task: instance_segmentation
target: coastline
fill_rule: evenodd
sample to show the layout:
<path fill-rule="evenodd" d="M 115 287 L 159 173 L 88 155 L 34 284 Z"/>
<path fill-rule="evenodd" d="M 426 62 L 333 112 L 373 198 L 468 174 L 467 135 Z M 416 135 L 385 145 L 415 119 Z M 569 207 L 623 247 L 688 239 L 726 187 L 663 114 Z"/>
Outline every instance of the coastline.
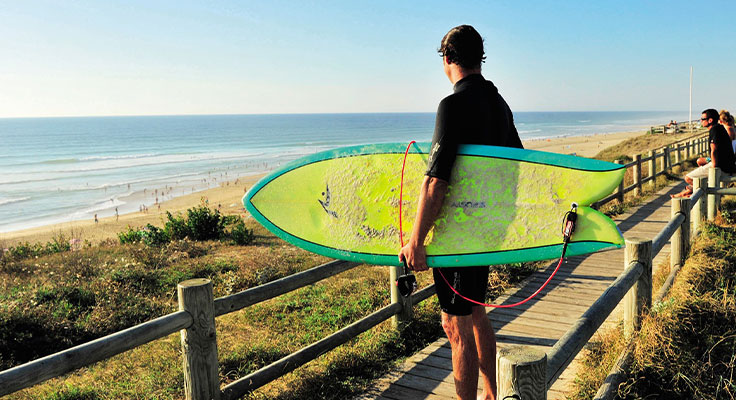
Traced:
<path fill-rule="evenodd" d="M 245 215 L 241 201 L 244 192 L 266 174 L 241 176 L 234 180 L 224 182 L 216 187 L 176 197 L 161 202 L 159 206 L 150 206 L 148 212 L 136 211 L 115 216 L 99 218 L 98 224 L 90 219 L 72 221 L 7 232 L 0 233 L 0 248 L 6 248 L 22 242 L 47 242 L 61 234 L 68 239 L 74 238 L 95 243 L 111 238 L 117 240 L 117 234 L 127 229 L 128 226 L 135 227 L 144 226 L 149 223 L 161 227 L 168 211 L 175 214 L 199 205 L 201 201 L 206 200 L 211 208 L 219 208 L 224 215 Z M 524 147 L 528 149 L 590 157 L 594 156 L 602 150 L 627 139 L 645 134 L 646 130 L 629 132 L 602 133 L 582 136 L 572 136 L 550 139 L 534 139 L 523 141 Z"/>

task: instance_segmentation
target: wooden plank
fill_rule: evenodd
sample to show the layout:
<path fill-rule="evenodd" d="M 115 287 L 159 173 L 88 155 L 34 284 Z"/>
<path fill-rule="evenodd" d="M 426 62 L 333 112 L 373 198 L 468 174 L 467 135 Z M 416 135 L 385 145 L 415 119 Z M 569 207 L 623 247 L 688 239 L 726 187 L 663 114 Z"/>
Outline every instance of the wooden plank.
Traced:
<path fill-rule="evenodd" d="M 450 383 L 454 383 L 453 375 L 451 370 L 436 368 L 421 364 L 415 364 L 409 369 L 404 373 L 418 376 L 429 379 Z"/>
<path fill-rule="evenodd" d="M 532 327 L 534 326 L 521 326 L 517 324 L 511 324 L 502 326 L 496 329 L 496 333 L 502 335 L 519 335 L 527 337 L 536 337 L 542 339 L 546 339 L 554 341 L 558 340 L 567 330 L 555 330 L 540 326 Z"/>
<path fill-rule="evenodd" d="M 551 282 L 536 296 L 560 296 L 565 297 L 574 296 L 577 298 L 595 298 L 603 292 L 608 285 L 602 285 L 593 288 L 581 285 L 577 287 L 568 287 L 557 285 Z M 539 290 L 542 285 L 535 282 L 533 284 L 525 286 L 513 292 L 513 294 L 521 296 L 529 296 Z"/>
<path fill-rule="evenodd" d="M 496 313 L 518 318 L 523 317 L 541 321 L 554 322 L 558 322 L 566 324 L 568 326 L 577 319 L 581 315 L 558 316 L 552 315 L 543 311 L 527 310 L 525 311 L 513 309 L 494 309 L 491 314 Z"/>
<path fill-rule="evenodd" d="M 454 382 L 451 383 L 429 379 L 414 375 L 409 374 L 405 374 L 395 382 L 395 385 L 441 396 L 452 397 L 456 395 Z"/>
<path fill-rule="evenodd" d="M 570 324 L 556 320 L 544 320 L 525 315 L 512 315 L 501 313 L 490 313 L 493 326 L 497 326 L 499 322 L 502 322 L 508 325 L 508 324 L 516 322 L 522 323 L 524 325 L 543 326 L 555 329 L 555 330 L 565 332 L 569 327 Z"/>

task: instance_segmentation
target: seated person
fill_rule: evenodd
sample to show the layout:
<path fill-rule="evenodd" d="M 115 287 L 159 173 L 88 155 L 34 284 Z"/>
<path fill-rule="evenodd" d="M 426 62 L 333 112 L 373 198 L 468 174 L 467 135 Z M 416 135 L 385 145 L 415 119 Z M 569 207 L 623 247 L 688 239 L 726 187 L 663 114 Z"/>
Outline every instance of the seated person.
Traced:
<path fill-rule="evenodd" d="M 692 184 L 694 179 L 708 177 L 708 170 L 712 167 L 719 167 L 724 173 L 731 174 L 736 173 L 736 160 L 730 138 L 725 128 L 719 122 L 719 113 L 714 109 L 708 109 L 702 112 L 701 121 L 701 125 L 705 128 L 709 128 L 709 140 L 711 152 L 711 162 L 700 166 L 686 175 L 684 179 L 687 184 L 686 188 L 681 192 L 671 197 L 689 197 L 693 192 Z"/>

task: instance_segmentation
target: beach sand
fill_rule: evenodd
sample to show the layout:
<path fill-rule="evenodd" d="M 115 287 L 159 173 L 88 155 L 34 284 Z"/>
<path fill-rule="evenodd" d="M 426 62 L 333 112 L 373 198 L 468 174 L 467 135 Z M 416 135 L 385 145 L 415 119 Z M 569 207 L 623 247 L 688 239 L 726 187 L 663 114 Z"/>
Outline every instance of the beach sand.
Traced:
<path fill-rule="evenodd" d="M 538 150 L 543 151 L 564 154 L 573 154 L 585 157 L 593 157 L 601 151 L 609 147 L 617 144 L 627 139 L 643 135 L 647 133 L 646 131 L 638 131 L 634 132 L 622 132 L 606 134 L 597 134 L 585 136 L 575 136 L 551 139 L 544 139 L 525 141 L 523 143 L 526 149 Z"/>
<path fill-rule="evenodd" d="M 160 203 L 160 207 L 150 206 L 147 213 L 136 212 L 113 217 L 101 218 L 97 224 L 92 220 L 84 220 L 61 223 L 12 232 L 0 233 L 0 248 L 6 248 L 21 242 L 47 242 L 60 235 L 68 239 L 75 238 L 95 243 L 111 238 L 117 240 L 117 233 L 127 230 L 127 226 L 140 227 L 149 223 L 161 227 L 166 219 L 166 211 L 175 214 L 196 206 L 206 199 L 210 208 L 219 208 L 224 215 L 245 215 L 241 201 L 246 189 L 250 187 L 263 176 L 259 175 L 239 178 L 235 181 L 225 182 L 221 186 L 179 197 Z M 602 150 L 629 138 L 644 135 L 645 131 L 638 131 L 547 139 L 524 141 L 524 148 L 564 154 L 575 154 L 579 156 L 592 157 Z"/>

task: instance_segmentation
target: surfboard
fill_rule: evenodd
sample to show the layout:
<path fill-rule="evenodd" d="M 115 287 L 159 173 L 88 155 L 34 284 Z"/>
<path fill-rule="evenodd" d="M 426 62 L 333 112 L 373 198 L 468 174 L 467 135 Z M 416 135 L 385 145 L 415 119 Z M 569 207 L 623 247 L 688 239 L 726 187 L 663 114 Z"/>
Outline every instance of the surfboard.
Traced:
<path fill-rule="evenodd" d="M 621 165 L 580 157 L 512 148 L 476 145 L 460 145 L 451 177 L 449 189 L 440 214 L 426 240 L 427 262 L 430 267 L 493 265 L 558 258 L 562 250 L 562 224 L 564 215 L 575 201 L 579 206 L 577 227 L 567 250 L 568 256 L 585 254 L 605 249 L 621 247 L 625 242 L 614 222 L 603 214 L 587 206 L 611 193 L 619 184 L 626 170 Z M 406 143 L 388 143 L 340 148 L 318 153 L 293 161 L 260 180 L 243 198 L 244 207 L 260 223 L 276 235 L 288 242 L 312 252 L 334 258 L 379 265 L 400 265 L 397 255 L 400 248 L 399 228 L 399 196 Z M 408 151 L 403 182 L 402 225 L 404 241 L 408 240 L 415 217 L 420 186 L 426 169 L 429 143 L 414 143 Z"/>

